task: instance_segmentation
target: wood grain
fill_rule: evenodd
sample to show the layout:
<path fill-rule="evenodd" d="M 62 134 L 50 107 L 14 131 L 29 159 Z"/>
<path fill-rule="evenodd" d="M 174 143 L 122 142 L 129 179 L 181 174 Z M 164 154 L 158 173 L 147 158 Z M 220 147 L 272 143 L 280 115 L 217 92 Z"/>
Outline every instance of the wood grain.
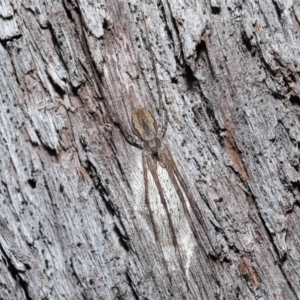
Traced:
<path fill-rule="evenodd" d="M 275 0 L 221 1 L 144 0 L 87 1 L 79 0 L 31 1 L 3 0 L 0 6 L 0 299 L 289 299 L 300 299 L 299 207 L 300 83 L 300 2 Z M 149 130 L 152 135 L 167 120 L 159 109 L 161 98 L 168 115 L 168 124 L 163 140 L 176 167 L 174 174 L 158 164 L 155 173 L 148 172 L 147 188 L 144 183 L 142 150 L 132 145 L 141 141 L 137 136 L 131 141 L 129 135 L 132 131 L 131 114 L 137 106 L 148 110 L 157 122 L 157 128 Z M 190 221 L 179 198 L 187 195 L 180 196 L 174 185 L 178 172 L 195 202 L 187 208 L 192 212 Z M 170 228 L 167 213 L 161 201 L 163 194 L 175 230 Z M 173 230 L 176 235 L 178 250 L 174 245 Z M 152 225 L 154 219 L 157 227 L 157 234 Z M 154 177 L 160 182 L 159 191 Z M 159 235 L 160 244 L 154 236 Z"/>

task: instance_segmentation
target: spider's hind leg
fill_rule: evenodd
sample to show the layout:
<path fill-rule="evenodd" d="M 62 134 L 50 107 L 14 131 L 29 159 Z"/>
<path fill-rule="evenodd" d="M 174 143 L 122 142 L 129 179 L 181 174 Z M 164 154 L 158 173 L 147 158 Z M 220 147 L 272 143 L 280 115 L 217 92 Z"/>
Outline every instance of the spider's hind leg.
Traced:
<path fill-rule="evenodd" d="M 177 237 L 175 231 L 175 227 L 171 217 L 171 214 L 169 210 L 162 186 L 161 185 L 157 172 L 157 162 L 150 156 L 148 157 L 147 158 L 147 165 L 148 165 L 156 186 L 158 190 L 161 201 L 166 212 L 168 221 L 170 228 L 173 243 L 179 259 L 179 264 L 188 290 L 191 291 L 186 274 L 185 268 L 183 262 L 182 256 L 179 249 L 179 245 Z"/>
<path fill-rule="evenodd" d="M 149 182 L 147 166 L 148 165 L 147 161 L 148 159 L 147 155 L 143 150 L 142 155 L 143 173 L 145 189 L 145 201 L 149 212 L 152 225 L 156 242 L 158 243 L 162 256 L 163 262 L 169 278 L 170 284 L 172 284 L 171 275 L 170 271 L 168 267 L 167 263 L 163 250 L 159 241 L 159 234 L 156 226 L 155 223 L 153 212 L 151 208 L 151 205 L 149 197 Z"/>
<path fill-rule="evenodd" d="M 191 206 L 192 210 L 197 218 L 201 226 L 203 231 L 206 236 L 212 250 L 213 249 L 211 241 L 208 235 L 209 231 L 205 223 L 202 212 L 201 212 L 195 199 L 192 193 L 183 177 L 180 172 L 168 148 L 165 145 L 165 150 L 162 154 L 162 159 L 167 167 L 167 170 L 169 175 L 178 195 L 184 209 L 184 211 L 192 227 L 195 238 L 200 246 L 204 249 L 202 245 L 203 242 L 200 240 L 198 232 L 195 225 L 188 208 L 184 195 L 185 194 Z"/>

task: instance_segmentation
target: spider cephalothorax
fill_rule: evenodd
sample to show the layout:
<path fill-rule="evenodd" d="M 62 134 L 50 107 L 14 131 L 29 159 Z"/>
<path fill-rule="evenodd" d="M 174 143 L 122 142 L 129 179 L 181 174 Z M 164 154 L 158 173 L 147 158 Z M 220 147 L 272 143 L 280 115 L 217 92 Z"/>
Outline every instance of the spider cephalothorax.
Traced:
<path fill-rule="evenodd" d="M 157 136 L 158 132 L 157 131 L 157 123 L 153 115 L 147 109 L 139 107 L 133 110 L 132 115 L 132 124 L 133 132 L 144 142 L 143 145 L 144 150 L 151 155 L 158 156 L 161 145 L 161 140 Z"/>
<path fill-rule="evenodd" d="M 144 141 L 148 141 L 154 139 L 157 135 L 157 123 L 154 117 L 149 110 L 146 109 L 141 107 L 137 107 L 139 108 L 134 109 L 132 113 L 132 125 L 134 133 L 142 140 Z"/>

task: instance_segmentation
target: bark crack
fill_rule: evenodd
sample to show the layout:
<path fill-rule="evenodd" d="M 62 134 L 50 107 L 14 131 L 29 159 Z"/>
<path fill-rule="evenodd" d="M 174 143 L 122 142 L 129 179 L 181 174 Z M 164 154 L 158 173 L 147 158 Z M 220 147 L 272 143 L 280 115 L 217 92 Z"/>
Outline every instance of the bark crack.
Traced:
<path fill-rule="evenodd" d="M 283 265 L 285 260 L 286 260 L 286 256 L 285 254 L 282 258 L 281 256 L 274 241 L 273 240 L 272 234 L 267 226 L 263 217 L 261 214 L 259 206 L 256 200 L 255 199 L 255 195 L 254 197 L 253 192 L 250 197 L 255 205 L 258 215 L 260 219 L 261 223 L 265 229 L 265 233 L 266 232 L 269 239 L 270 244 L 271 243 L 276 254 L 278 259 L 278 266 L 289 287 L 297 300 L 298 298 L 297 293 L 288 278 L 283 269 Z"/>
<path fill-rule="evenodd" d="M 21 273 L 25 273 L 20 271 L 14 266 L 14 265 L 9 257 L 5 251 L 2 245 L 0 243 L 0 250 L 7 263 L 7 268 L 13 278 L 17 281 L 24 292 L 25 296 L 27 300 L 33 300 L 33 299 L 30 295 L 28 289 L 28 282 L 25 281 L 20 274 Z"/>
<path fill-rule="evenodd" d="M 126 273 L 126 277 L 130 288 L 131 288 L 132 293 L 136 300 L 138 300 L 141 298 L 138 295 L 138 294 L 134 286 L 134 284 L 130 276 L 128 270 Z"/>

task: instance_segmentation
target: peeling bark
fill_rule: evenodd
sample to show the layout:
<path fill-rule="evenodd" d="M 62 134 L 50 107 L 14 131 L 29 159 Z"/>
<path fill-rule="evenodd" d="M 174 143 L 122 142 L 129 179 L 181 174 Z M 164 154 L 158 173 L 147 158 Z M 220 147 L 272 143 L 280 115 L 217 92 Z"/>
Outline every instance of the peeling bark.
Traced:
<path fill-rule="evenodd" d="M 0 200 L 0 299 L 289 299 L 300 299 L 300 241 L 298 232 L 300 216 L 300 58 L 300 1 L 265 0 L 231 1 L 132 0 L 96 1 L 70 0 L 41 1 L 31 0 L 2 0 L 0 4 Z M 132 127 L 132 114 L 137 111 L 146 113 L 138 117 Z"/>

